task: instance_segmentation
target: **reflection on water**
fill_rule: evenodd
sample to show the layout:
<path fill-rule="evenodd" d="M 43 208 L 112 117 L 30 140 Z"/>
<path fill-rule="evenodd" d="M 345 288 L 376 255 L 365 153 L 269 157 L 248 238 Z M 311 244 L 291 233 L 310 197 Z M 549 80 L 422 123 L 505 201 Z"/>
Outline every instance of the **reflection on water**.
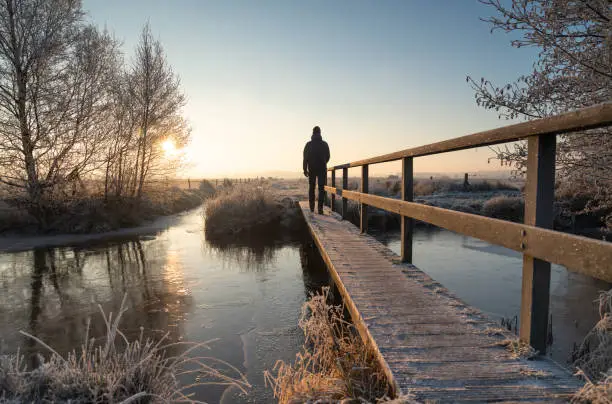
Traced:
<path fill-rule="evenodd" d="M 250 396 L 244 397 L 224 386 L 194 388 L 195 398 L 213 403 L 272 402 L 271 392 L 264 387 L 263 371 L 274 367 L 277 360 L 291 361 L 302 345 L 303 335 L 297 326 L 302 304 L 309 295 L 330 282 L 323 262 L 305 228 L 288 237 L 270 232 L 253 238 L 235 239 L 230 242 L 205 240 L 201 209 L 180 216 L 173 226 L 159 233 L 155 238 L 123 240 L 73 247 L 38 249 L 16 253 L 0 254 L 0 340 L 5 351 L 14 352 L 19 346 L 27 353 L 44 351 L 18 331 L 22 330 L 37 336 L 62 353 L 79 346 L 84 341 L 87 322 L 91 318 L 90 337 L 105 336 L 105 326 L 98 310 L 117 313 L 124 295 L 129 308 L 122 319 L 121 328 L 131 338 L 137 337 L 142 327 L 148 335 L 159 337 L 167 332 L 171 341 L 183 340 L 196 342 L 219 339 L 206 354 L 228 362 L 244 372 L 253 386 Z M 416 229 L 414 252 L 415 263 L 467 302 L 498 318 L 511 318 L 518 314 L 520 305 L 521 261 L 520 254 L 446 231 Z M 582 338 L 597 319 L 597 310 L 593 303 L 598 291 L 609 288 L 607 284 L 569 272 L 555 265 L 552 272 L 551 308 L 554 339 L 552 356 L 562 363 L 568 357 L 572 344 Z M 379 238 L 399 253 L 398 235 Z"/>
<path fill-rule="evenodd" d="M 170 340 L 178 340 L 182 332 L 182 324 L 192 302 L 173 264 L 171 255 L 138 241 L 127 242 L 95 247 L 43 249 L 0 256 L 0 319 L 2 331 L 1 337 L 7 350 L 20 345 L 27 353 L 40 350 L 32 339 L 23 336 L 18 332 L 22 330 L 41 338 L 62 354 L 83 344 L 86 335 L 88 319 L 92 319 L 88 335 L 96 338 L 105 335 L 105 326 L 99 314 L 101 310 L 117 313 L 124 295 L 130 308 L 123 316 L 122 324 L 138 324 L 144 328 L 147 335 L 159 336 L 168 332 Z M 127 336 L 134 338 L 139 335 L 139 328 L 125 327 Z"/>
<path fill-rule="evenodd" d="M 466 236 L 435 228 L 419 228 L 415 229 L 413 240 L 413 255 L 415 265 L 441 283 L 460 298 L 493 317 L 499 319 L 503 318 L 512 319 L 520 313 L 520 306 L 522 267 L 522 257 L 520 253 Z M 600 291 L 610 289 L 610 285 L 605 282 L 568 271 L 563 267 L 553 264 L 551 272 L 551 287 L 550 310 L 552 318 L 552 328 L 553 342 L 550 352 L 553 358 L 560 363 L 566 363 L 570 356 L 574 343 L 579 343 L 599 318 L 597 306 L 594 302 Z M 400 254 L 400 237 L 398 233 L 376 234 L 376 237 L 396 253 Z"/>
<path fill-rule="evenodd" d="M 308 294 L 327 284 L 328 276 L 321 259 L 304 229 L 297 231 L 289 240 L 269 233 L 254 239 L 235 240 L 231 243 L 204 241 L 202 212 L 197 210 L 181 216 L 179 222 L 151 239 L 132 239 L 80 246 L 30 250 L 25 252 L 0 254 L 0 337 L 4 351 L 13 352 L 19 347 L 27 353 L 45 351 L 33 341 L 21 335 L 20 330 L 33 334 L 63 354 L 84 342 L 88 319 L 91 319 L 90 338 L 105 336 L 105 326 L 98 310 L 117 313 L 124 295 L 129 309 L 122 317 L 121 330 L 130 338 L 137 338 L 143 327 L 147 334 L 158 338 L 167 333 L 171 341 L 183 340 L 196 342 L 219 339 L 205 355 L 224 360 L 244 371 L 254 388 L 248 397 L 241 397 L 234 391 L 223 386 L 195 388 L 196 399 L 212 402 L 267 402 L 271 400 L 270 391 L 264 388 L 263 371 L 272 368 L 278 359 L 291 360 L 302 344 L 302 335 L 297 326 L 301 306 Z"/>
<path fill-rule="evenodd" d="M 202 240 L 202 249 L 211 257 L 227 264 L 228 268 L 236 266 L 245 269 L 259 271 L 265 271 L 268 265 L 275 260 L 277 250 L 283 247 L 292 246 L 298 248 L 303 244 L 307 238 L 307 229 L 304 222 L 300 221 L 294 231 L 290 233 L 278 226 L 273 225 L 261 232 L 256 234 L 248 233 L 243 235 L 233 236 L 227 236 L 219 238 L 207 239 Z"/>

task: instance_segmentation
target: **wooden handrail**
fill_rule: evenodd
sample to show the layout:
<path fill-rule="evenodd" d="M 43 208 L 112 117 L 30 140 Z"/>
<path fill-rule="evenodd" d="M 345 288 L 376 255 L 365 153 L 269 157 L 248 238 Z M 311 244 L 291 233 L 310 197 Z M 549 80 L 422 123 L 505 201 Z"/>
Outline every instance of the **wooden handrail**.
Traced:
<path fill-rule="evenodd" d="M 354 191 L 344 190 L 341 197 L 431 224 L 451 231 L 480 239 L 489 243 L 499 245 L 544 260 L 567 267 L 571 271 L 586 275 L 612 283 L 612 243 L 538 227 L 442 208 Z M 326 191 L 334 194 L 338 193 L 335 187 L 325 186 Z"/>
<path fill-rule="evenodd" d="M 551 117 L 512 125 L 444 141 L 339 165 L 329 168 L 332 174 L 332 186 L 325 186 L 326 191 L 332 194 L 332 211 L 336 206 L 335 195 L 342 196 L 342 217 L 346 219 L 347 201 L 354 200 L 361 203 L 360 216 L 360 225 L 362 232 L 367 231 L 368 205 L 402 215 L 401 238 L 401 258 L 403 262 L 412 262 L 412 238 L 413 220 L 418 220 L 521 252 L 523 256 L 523 272 L 519 334 L 521 339 L 534 347 L 542 354 L 546 351 L 548 326 L 550 290 L 550 262 L 562 265 L 573 271 L 612 283 L 612 243 L 596 240 L 552 230 L 555 174 L 556 135 L 612 125 L 612 101 Z M 527 174 L 525 189 L 525 220 L 522 224 L 420 204 L 412 202 L 413 194 L 413 158 L 435 154 L 516 141 L 527 139 L 528 152 L 526 168 Z M 368 194 L 368 169 L 370 164 L 402 160 L 402 200 Z M 362 166 L 362 192 L 348 191 L 348 168 Z M 342 168 L 342 187 L 337 189 L 335 171 Z"/>

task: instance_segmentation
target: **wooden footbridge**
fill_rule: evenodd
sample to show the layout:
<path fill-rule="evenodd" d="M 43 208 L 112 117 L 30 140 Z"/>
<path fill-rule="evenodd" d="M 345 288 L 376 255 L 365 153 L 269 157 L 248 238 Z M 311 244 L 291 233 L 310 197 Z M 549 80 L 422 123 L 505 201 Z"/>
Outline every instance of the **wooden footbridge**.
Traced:
<path fill-rule="evenodd" d="M 330 195 L 332 208 L 321 215 L 310 213 L 307 202 L 300 205 L 311 233 L 364 341 L 373 347 L 396 395 L 410 394 L 418 401 L 469 402 L 566 401 L 582 383 L 568 371 L 541 355 L 528 359 L 517 351 L 527 352 L 530 345 L 541 354 L 545 352 L 549 313 L 550 262 L 563 265 L 570 270 L 612 282 L 612 243 L 581 237 L 552 230 L 554 192 L 556 135 L 610 126 L 612 122 L 612 102 L 544 119 L 518 124 L 337 166 L 331 168 L 331 185 L 325 188 Z M 524 253 L 519 342 L 512 341 L 476 310 L 468 306 L 412 264 L 412 220 L 418 220 Z M 527 139 L 528 148 L 525 196 L 525 224 L 520 224 L 413 203 L 413 158 L 440 153 L 510 142 Z M 396 255 L 367 234 L 368 205 L 402 215 L 402 256 Z M 368 194 L 368 165 L 401 159 L 403 168 L 402 196 L 400 200 Z M 348 167 L 362 167 L 361 192 L 347 190 Z M 360 202 L 360 229 L 345 220 L 348 200 Z M 336 187 L 336 170 L 342 170 L 342 187 Z M 341 197 L 341 215 L 331 212 L 339 207 L 336 197 Z M 454 269 L 461 272 L 461 263 Z"/>

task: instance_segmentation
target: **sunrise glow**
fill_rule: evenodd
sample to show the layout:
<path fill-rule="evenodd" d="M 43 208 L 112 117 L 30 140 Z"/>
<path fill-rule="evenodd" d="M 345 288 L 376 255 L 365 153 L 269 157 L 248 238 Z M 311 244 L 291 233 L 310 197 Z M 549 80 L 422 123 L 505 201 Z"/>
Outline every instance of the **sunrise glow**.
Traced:
<path fill-rule="evenodd" d="M 164 152 L 165 157 L 169 159 L 173 158 L 178 154 L 178 150 L 173 140 L 174 139 L 168 138 L 162 144 L 162 149 Z"/>

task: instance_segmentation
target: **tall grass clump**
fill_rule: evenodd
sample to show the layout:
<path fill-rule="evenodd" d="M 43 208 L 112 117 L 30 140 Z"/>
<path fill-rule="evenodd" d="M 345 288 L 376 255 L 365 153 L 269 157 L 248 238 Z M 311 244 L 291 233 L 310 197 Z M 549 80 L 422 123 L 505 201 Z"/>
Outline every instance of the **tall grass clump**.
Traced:
<path fill-rule="evenodd" d="M 214 195 L 216 191 L 215 187 L 209 180 L 203 179 L 202 181 L 201 179 L 199 186 L 198 185 L 198 190 L 207 197 L 210 197 Z"/>
<path fill-rule="evenodd" d="M 518 197 L 501 196 L 497 196 L 488 200 L 483 204 L 482 211 L 483 215 L 494 218 L 518 222 L 522 221 L 524 216 L 524 202 L 522 198 Z"/>
<path fill-rule="evenodd" d="M 297 355 L 294 363 L 277 362 L 272 372 L 266 372 L 266 382 L 273 388 L 275 396 L 280 404 L 312 402 L 314 401 L 354 399 L 361 403 L 374 402 L 386 399 L 389 393 L 387 380 L 376 362 L 376 358 L 372 350 L 362 342 L 360 337 L 351 324 L 344 320 L 342 307 L 328 304 L 329 288 L 324 288 L 323 293 L 314 295 L 303 305 L 299 325 L 305 336 L 304 347 Z"/>
<path fill-rule="evenodd" d="M 457 180 L 449 178 L 441 178 L 439 179 L 416 179 L 414 186 L 414 195 L 419 196 L 426 196 L 438 193 L 469 192 L 481 192 L 504 191 L 518 191 L 517 187 L 504 181 L 496 180 L 488 180 L 472 181 L 467 185 L 463 183 L 463 180 Z"/>
<path fill-rule="evenodd" d="M 598 382 L 587 380 L 586 384 L 575 394 L 571 401 L 573 403 L 612 404 L 612 369 L 603 375 L 603 379 Z"/>
<path fill-rule="evenodd" d="M 578 373 L 586 379 L 586 384 L 574 397 L 574 402 L 606 403 L 612 403 L 612 289 L 599 295 L 599 304 L 600 320 L 584 339 L 577 353 L 577 358 L 574 364 L 579 371 Z"/>
<path fill-rule="evenodd" d="M 246 184 L 239 184 L 229 187 L 225 187 L 213 198 L 207 202 L 205 210 L 206 218 L 206 225 L 205 229 L 207 236 L 230 236 L 256 229 L 280 221 L 284 212 L 283 205 L 276 201 L 272 190 L 262 185 Z"/>
<path fill-rule="evenodd" d="M 167 335 L 157 342 L 144 338 L 142 330 L 139 340 L 129 341 L 118 327 L 122 315 L 126 310 L 125 299 L 115 320 L 110 313 L 107 317 L 100 307 L 107 330 L 106 338 L 101 343 L 87 335 L 81 348 L 63 356 L 34 336 L 21 331 L 25 336 L 34 340 L 49 352 L 49 358 L 38 355 L 39 365 L 33 369 L 29 369 L 24 358 L 20 353 L 0 356 L 0 403 L 60 402 L 81 403 L 142 403 L 197 402 L 184 392 L 189 389 L 206 383 L 197 382 L 187 386 L 181 386 L 177 378 L 182 375 L 195 375 L 197 380 L 204 378 L 219 384 L 231 384 L 244 391 L 250 387 L 245 377 L 236 369 L 227 363 L 206 357 L 187 356 L 197 349 L 207 348 L 210 341 L 201 343 L 166 343 Z M 179 356 L 166 356 L 167 349 L 183 345 L 186 349 Z M 233 370 L 238 375 L 234 377 L 227 376 L 215 368 L 219 365 Z M 183 370 L 187 365 L 194 370 Z"/>

